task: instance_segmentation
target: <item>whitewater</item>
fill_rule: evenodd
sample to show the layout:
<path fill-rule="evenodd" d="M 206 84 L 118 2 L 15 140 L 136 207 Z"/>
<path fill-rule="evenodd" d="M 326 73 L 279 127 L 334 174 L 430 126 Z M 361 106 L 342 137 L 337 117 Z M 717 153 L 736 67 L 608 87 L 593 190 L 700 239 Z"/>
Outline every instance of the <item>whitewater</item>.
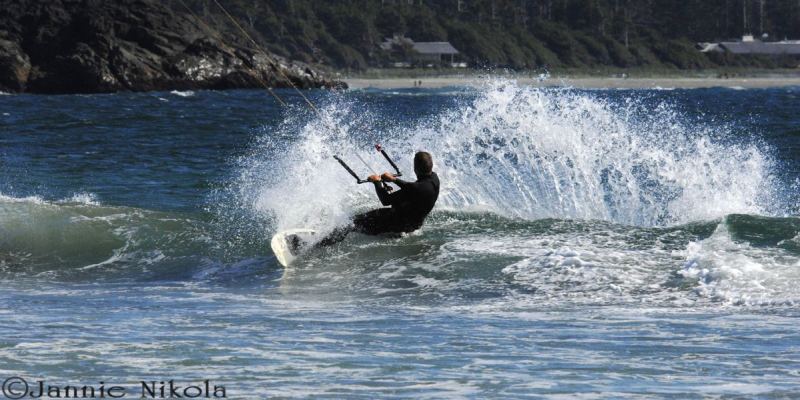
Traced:
<path fill-rule="evenodd" d="M 309 91 L 321 113 L 311 113 L 293 92 L 280 92 L 292 104 L 285 110 L 260 91 L 188 92 L 78 96 L 3 96 L 0 160 L 0 311 L 8 327 L 0 336 L 0 376 L 42 376 L 61 383 L 111 381 L 133 388 L 140 379 L 212 380 L 227 387 L 228 397 L 461 398 L 571 397 L 612 398 L 794 397 L 800 394 L 797 322 L 800 297 L 800 223 L 797 200 L 799 96 L 798 89 L 590 90 L 530 87 L 506 80 L 490 80 L 481 88 Z M 279 230 L 301 227 L 327 231 L 347 222 L 351 215 L 379 206 L 370 185 L 357 185 L 331 156 L 345 157 L 361 175 L 390 169 L 373 144 L 385 147 L 405 174 L 412 175 L 412 156 L 417 150 L 431 151 L 442 185 L 439 202 L 421 231 L 399 237 L 375 238 L 355 234 L 336 246 L 311 251 L 290 269 L 280 268 L 268 248 L 269 237 Z"/>

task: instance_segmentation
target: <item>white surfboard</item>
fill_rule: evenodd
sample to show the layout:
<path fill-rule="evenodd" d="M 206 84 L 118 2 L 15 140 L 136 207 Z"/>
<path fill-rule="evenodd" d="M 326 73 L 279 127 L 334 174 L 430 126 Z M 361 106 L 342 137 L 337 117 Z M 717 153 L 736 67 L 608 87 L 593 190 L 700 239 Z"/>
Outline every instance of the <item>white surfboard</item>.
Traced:
<path fill-rule="evenodd" d="M 310 245 L 317 241 L 317 231 L 309 229 L 291 229 L 276 233 L 271 240 L 271 248 L 279 263 L 284 267 L 288 267 L 299 256 L 308 249 Z"/>

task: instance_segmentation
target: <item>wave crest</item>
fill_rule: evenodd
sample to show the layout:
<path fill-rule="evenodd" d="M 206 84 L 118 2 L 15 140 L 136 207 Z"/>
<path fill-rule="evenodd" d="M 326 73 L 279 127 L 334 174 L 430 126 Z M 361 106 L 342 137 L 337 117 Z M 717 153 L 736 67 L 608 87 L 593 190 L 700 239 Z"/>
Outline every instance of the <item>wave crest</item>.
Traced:
<path fill-rule="evenodd" d="M 638 92 L 613 99 L 585 91 L 525 87 L 507 80 L 495 80 L 476 93 L 462 95 L 454 105 L 415 122 L 387 123 L 364 111 L 364 105 L 339 98 L 331 99 L 320 115 L 307 121 L 291 113 L 278 130 L 264 134 L 247 157 L 242 157 L 234 192 L 242 206 L 274 228 L 305 227 L 325 229 L 344 222 L 354 211 L 377 205 L 369 188 L 353 186 L 352 178 L 331 159 L 334 154 L 344 155 L 363 176 L 385 164 L 370 148 L 372 143 L 381 142 L 394 154 L 403 171 L 412 172 L 411 154 L 422 149 L 432 152 L 443 185 L 438 207 L 456 210 L 485 209 L 501 215 L 531 220 L 543 218 L 598 219 L 639 226 L 664 226 L 718 218 L 732 213 L 773 214 L 778 210 L 771 155 L 767 146 L 737 138 L 731 126 L 710 126 L 682 114 L 673 104 L 652 101 Z M 364 132 L 364 126 L 385 126 L 379 131 Z M 369 168 L 359 163 L 357 154 L 368 161 Z"/>

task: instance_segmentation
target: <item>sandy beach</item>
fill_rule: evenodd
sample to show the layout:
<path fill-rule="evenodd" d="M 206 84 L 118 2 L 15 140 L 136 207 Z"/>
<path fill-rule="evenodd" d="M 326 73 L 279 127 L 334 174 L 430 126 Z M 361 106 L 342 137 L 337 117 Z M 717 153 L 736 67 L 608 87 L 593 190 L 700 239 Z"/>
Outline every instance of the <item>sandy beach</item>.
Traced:
<path fill-rule="evenodd" d="M 800 76 L 776 77 L 718 78 L 641 78 L 563 77 L 551 77 L 544 80 L 526 77 L 510 77 L 521 84 L 545 87 L 607 88 L 696 88 L 719 87 L 742 88 L 762 88 L 792 86 L 800 86 Z M 421 88 L 438 88 L 452 86 L 481 86 L 491 75 L 483 76 L 464 76 L 417 78 L 343 78 L 352 89 L 374 88 L 378 89 L 407 88 L 416 88 L 415 82 L 422 81 Z"/>

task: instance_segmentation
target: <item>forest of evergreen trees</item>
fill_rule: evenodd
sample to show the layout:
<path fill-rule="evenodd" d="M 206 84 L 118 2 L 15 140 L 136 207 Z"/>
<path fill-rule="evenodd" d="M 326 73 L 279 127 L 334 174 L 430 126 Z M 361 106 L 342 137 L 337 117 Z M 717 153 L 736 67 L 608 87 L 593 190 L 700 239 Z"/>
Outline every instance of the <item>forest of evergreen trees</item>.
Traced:
<path fill-rule="evenodd" d="M 357 70 L 386 64 L 389 56 L 379 49 L 379 42 L 395 34 L 402 34 L 417 41 L 449 41 L 462 53 L 460 58 L 474 67 L 505 67 L 518 69 L 543 68 L 645 67 L 691 69 L 711 68 L 719 66 L 797 67 L 798 61 L 789 57 L 739 56 L 700 53 L 694 47 L 696 42 L 740 38 L 743 34 L 768 35 L 769 40 L 800 39 L 800 0 L 361 0 L 218 0 L 270 50 L 285 57 L 345 69 Z M 202 17 L 220 29 L 229 31 L 233 29 L 212 0 L 185 0 Z"/>

